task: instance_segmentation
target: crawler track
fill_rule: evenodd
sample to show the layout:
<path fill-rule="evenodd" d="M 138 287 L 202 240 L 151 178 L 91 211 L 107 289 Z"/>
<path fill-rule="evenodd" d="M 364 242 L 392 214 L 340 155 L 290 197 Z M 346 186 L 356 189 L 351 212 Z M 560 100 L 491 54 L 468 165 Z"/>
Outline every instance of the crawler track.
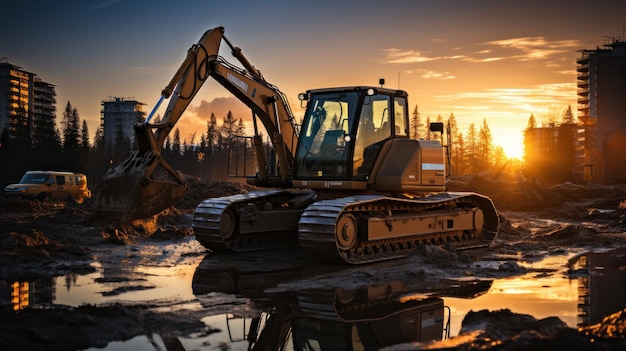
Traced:
<path fill-rule="evenodd" d="M 303 213 L 299 223 L 299 242 L 302 249 L 316 259 L 330 262 L 356 264 L 360 264 L 409 256 L 421 244 L 452 245 L 458 249 L 485 246 L 490 244 L 496 237 L 499 223 L 497 213 L 491 201 L 482 195 L 471 193 L 441 193 L 416 199 L 404 199 L 382 196 L 361 195 L 315 202 Z M 464 215 L 471 223 L 459 226 L 455 223 Z M 377 233 L 372 232 L 376 221 L 384 223 L 377 226 Z"/>
<path fill-rule="evenodd" d="M 357 195 L 312 202 L 312 195 L 283 190 L 266 190 L 202 201 L 194 213 L 193 226 L 196 239 L 204 246 L 214 251 L 230 251 L 241 252 L 298 246 L 316 260 L 337 263 L 359 264 L 405 257 L 415 252 L 419 245 L 429 244 L 440 245 L 451 245 L 457 249 L 486 246 L 496 238 L 498 227 L 498 215 L 490 199 L 477 193 L 441 193 L 413 199 L 376 195 Z"/>
<path fill-rule="evenodd" d="M 229 196 L 204 200 L 194 211 L 192 224 L 196 238 L 202 245 L 214 251 L 222 251 L 241 252 L 263 250 L 287 247 L 297 247 L 297 221 L 303 209 L 273 208 L 277 205 L 284 204 L 299 195 L 286 190 L 264 190 Z"/>

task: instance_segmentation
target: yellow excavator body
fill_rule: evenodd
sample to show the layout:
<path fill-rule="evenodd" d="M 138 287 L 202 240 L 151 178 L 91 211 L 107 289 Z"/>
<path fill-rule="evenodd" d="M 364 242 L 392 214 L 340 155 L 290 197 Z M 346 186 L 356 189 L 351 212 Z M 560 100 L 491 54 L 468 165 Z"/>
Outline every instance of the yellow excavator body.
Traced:
<path fill-rule="evenodd" d="M 288 246 L 298 246 L 315 258 L 326 261 L 355 264 L 405 257 L 424 244 L 447 245 L 460 249 L 489 245 L 496 237 L 499 223 L 497 211 L 489 197 L 475 193 L 445 193 L 445 183 L 449 168 L 446 149 L 439 140 L 410 139 L 409 132 L 408 93 L 402 90 L 371 86 L 349 86 L 307 90 L 298 97 L 306 107 L 301 124 L 297 124 L 286 97 L 224 37 L 224 28 L 218 27 L 206 32 L 198 43 L 191 47 L 184 62 L 162 93 L 162 99 L 171 98 L 162 122 L 151 124 L 149 119 L 135 126 L 137 147 L 129 159 L 109 171 L 101 184 L 96 203 L 96 213 L 103 217 L 129 220 L 153 215 L 169 207 L 185 195 L 187 186 L 183 175 L 173 169 L 160 155 L 164 140 L 207 78 L 211 77 L 249 107 L 253 115 L 254 131 L 253 142 L 258 173 L 247 181 L 267 189 L 231 196 L 207 199 L 201 202 L 194 211 L 192 224 L 196 240 L 213 251 L 253 251 Z M 244 68 L 230 64 L 218 55 L 220 42 L 225 42 Z M 270 139 L 275 160 L 268 160 L 262 144 L 259 122 Z M 431 135 L 444 132 L 444 123 L 431 123 Z"/>

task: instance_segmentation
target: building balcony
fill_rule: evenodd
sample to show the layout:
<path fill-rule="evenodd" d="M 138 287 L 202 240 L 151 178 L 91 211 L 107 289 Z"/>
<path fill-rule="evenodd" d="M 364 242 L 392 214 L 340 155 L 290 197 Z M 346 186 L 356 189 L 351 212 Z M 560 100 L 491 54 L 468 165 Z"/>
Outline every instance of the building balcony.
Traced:
<path fill-rule="evenodd" d="M 576 63 L 580 65 L 588 65 L 589 61 L 589 60 L 588 56 L 584 56 L 576 60 Z"/>

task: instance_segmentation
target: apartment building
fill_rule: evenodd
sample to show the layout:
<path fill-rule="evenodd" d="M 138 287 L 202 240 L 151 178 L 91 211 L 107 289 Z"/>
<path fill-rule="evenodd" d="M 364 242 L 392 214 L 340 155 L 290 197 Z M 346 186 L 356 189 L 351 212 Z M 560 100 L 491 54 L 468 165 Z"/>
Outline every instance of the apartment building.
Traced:
<path fill-rule="evenodd" d="M 7 58 L 1 58 L 0 63 L 0 135 L 5 132 L 10 139 L 28 140 L 32 144 L 44 141 L 48 138 L 53 137 L 56 124 L 56 95 L 55 86 L 42 80 L 35 74 L 24 70 L 19 67 L 8 62 Z"/>
<path fill-rule="evenodd" d="M 102 101 L 101 120 L 101 127 L 103 134 L 103 143 L 106 157 L 118 157 L 125 158 L 125 154 L 134 148 L 135 138 L 134 125 L 144 120 L 146 115 L 143 109 L 144 103 L 139 102 L 131 97 L 110 97 Z"/>
<path fill-rule="evenodd" d="M 581 50 L 581 56 L 577 61 L 578 117 L 585 128 L 585 180 L 607 182 L 621 181 L 626 179 L 626 117 L 626 42 L 612 39 L 601 47 L 590 50 Z"/>

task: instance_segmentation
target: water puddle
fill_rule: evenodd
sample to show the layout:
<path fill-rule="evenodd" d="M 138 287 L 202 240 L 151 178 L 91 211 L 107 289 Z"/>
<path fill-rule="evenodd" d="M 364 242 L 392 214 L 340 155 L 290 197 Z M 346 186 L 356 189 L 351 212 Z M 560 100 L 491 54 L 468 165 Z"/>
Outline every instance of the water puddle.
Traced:
<path fill-rule="evenodd" d="M 570 327 L 587 326 L 600 322 L 603 317 L 626 307 L 623 293 L 626 289 L 626 248 L 607 251 L 589 252 L 569 257 L 563 255 L 547 256 L 544 260 L 527 264 L 532 266 L 559 268 L 551 273 L 534 272 L 513 277 L 477 280 L 470 278 L 439 281 L 435 284 L 424 285 L 417 279 L 392 280 L 355 288 L 322 287 L 297 289 L 281 289 L 281 282 L 327 273 L 338 268 L 305 266 L 297 257 L 284 257 L 281 264 L 270 264 L 260 255 L 257 260 L 242 265 L 218 263 L 216 258 L 190 255 L 169 256 L 167 263 L 152 259 L 142 263 L 144 249 L 156 256 L 160 252 L 148 247 L 124 256 L 126 262 L 100 260 L 94 273 L 28 281 L 0 281 L 0 302 L 4 307 L 19 310 L 26 308 L 64 308 L 89 304 L 99 305 L 115 303 L 157 305 L 169 311 L 188 310 L 198 311 L 211 331 L 182 337 L 166 337 L 155 334 L 138 336 L 124 342 L 110 342 L 105 348 L 88 350 L 239 350 L 262 349 L 308 350 L 337 349 L 329 345 L 344 345 L 345 350 L 377 349 L 409 342 L 443 340 L 458 335 L 464 317 L 469 311 L 509 309 L 513 312 L 530 315 L 538 319 L 557 316 Z"/>

